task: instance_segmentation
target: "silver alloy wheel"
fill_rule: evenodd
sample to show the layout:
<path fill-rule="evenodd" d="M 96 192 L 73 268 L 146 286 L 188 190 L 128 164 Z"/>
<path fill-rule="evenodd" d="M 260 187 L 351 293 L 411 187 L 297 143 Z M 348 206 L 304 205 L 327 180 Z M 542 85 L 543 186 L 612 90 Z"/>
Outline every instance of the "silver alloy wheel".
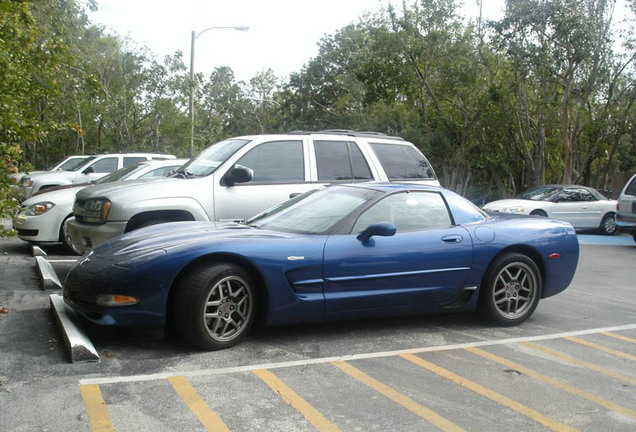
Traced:
<path fill-rule="evenodd" d="M 222 279 L 213 286 L 208 295 L 203 312 L 203 318 L 205 327 L 210 337 L 217 341 L 225 342 L 230 341 L 241 334 L 245 324 L 251 315 L 253 303 L 246 281 L 237 276 L 229 276 Z"/>
<path fill-rule="evenodd" d="M 520 317 L 527 313 L 528 309 L 532 307 L 537 291 L 538 282 L 534 271 L 526 264 L 522 262 L 512 262 L 501 269 L 495 279 L 495 285 L 493 291 L 493 299 L 496 310 L 501 316 L 507 319 L 515 319 Z"/>
<path fill-rule="evenodd" d="M 608 216 L 610 215 L 606 216 L 605 216 L 602 222 L 602 229 L 603 233 L 608 234 L 613 234 L 616 230 L 616 220 L 614 215 Z"/>

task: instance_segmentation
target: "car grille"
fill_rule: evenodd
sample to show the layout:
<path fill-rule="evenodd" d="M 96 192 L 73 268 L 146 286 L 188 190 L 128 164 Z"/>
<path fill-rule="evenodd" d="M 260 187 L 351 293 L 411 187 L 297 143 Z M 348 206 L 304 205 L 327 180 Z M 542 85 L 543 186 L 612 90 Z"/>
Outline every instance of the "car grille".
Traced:
<path fill-rule="evenodd" d="M 19 228 L 17 229 L 18 235 L 25 236 L 37 236 L 39 232 L 39 230 L 27 229 L 23 229 Z"/>

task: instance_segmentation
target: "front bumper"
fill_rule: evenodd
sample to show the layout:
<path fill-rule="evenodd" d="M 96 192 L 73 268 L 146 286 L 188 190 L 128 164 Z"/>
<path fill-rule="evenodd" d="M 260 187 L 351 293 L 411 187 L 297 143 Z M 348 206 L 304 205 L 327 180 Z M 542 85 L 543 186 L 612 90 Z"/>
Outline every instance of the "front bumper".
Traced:
<path fill-rule="evenodd" d="M 627 217 L 618 213 L 616 215 L 616 225 L 618 229 L 623 232 L 636 233 L 636 214 L 628 216 Z"/>
<path fill-rule="evenodd" d="M 62 222 L 67 215 L 59 206 L 55 206 L 47 212 L 43 214 L 35 216 L 26 216 L 22 210 L 18 211 L 13 218 L 13 227 L 17 232 L 20 239 L 29 242 L 60 242 L 60 230 Z"/>
<path fill-rule="evenodd" d="M 88 253 L 95 247 L 103 243 L 124 233 L 126 222 L 109 222 L 102 225 L 96 225 L 82 224 L 72 218 L 66 222 L 67 241 L 75 252 L 81 255 Z"/>

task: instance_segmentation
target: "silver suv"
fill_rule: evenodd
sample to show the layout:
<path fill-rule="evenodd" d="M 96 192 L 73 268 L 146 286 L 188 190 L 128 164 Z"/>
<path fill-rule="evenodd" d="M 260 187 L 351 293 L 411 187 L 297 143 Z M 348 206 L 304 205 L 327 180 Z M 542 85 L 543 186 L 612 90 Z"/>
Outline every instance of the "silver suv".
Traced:
<path fill-rule="evenodd" d="M 209 147 L 177 171 L 171 178 L 148 182 L 130 181 L 119 184 L 106 184 L 83 189 L 77 194 L 74 209 L 74 218 L 67 222 L 68 241 L 76 252 L 82 254 L 111 238 L 145 226 L 171 221 L 231 221 L 242 220 L 295 196 L 328 183 L 360 181 L 401 181 L 439 185 L 433 169 L 422 153 L 412 144 L 400 138 L 376 133 L 362 133 L 339 131 L 295 132 L 289 134 L 245 136 L 227 139 Z"/>
<path fill-rule="evenodd" d="M 631 233 L 636 243 L 636 174 L 631 177 L 622 190 L 618 200 L 616 219 L 617 228 L 622 231 Z"/>

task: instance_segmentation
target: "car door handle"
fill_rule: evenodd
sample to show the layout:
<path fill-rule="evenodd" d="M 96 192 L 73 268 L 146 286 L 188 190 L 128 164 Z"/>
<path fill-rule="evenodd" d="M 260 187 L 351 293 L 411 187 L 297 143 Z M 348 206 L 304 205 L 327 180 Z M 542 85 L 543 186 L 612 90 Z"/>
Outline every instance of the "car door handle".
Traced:
<path fill-rule="evenodd" d="M 459 243 L 463 241 L 463 237 L 461 235 L 457 235 L 453 234 L 454 235 L 447 235 L 441 238 L 444 243 Z"/>

